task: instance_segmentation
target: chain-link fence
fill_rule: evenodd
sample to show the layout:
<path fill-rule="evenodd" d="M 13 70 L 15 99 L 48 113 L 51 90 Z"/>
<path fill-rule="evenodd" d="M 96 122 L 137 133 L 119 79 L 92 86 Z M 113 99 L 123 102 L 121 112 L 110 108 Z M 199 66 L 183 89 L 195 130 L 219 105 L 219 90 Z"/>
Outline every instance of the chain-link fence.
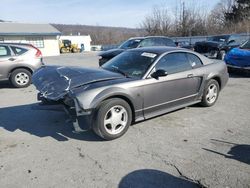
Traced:
<path fill-rule="evenodd" d="M 196 42 L 203 41 L 207 40 L 209 37 L 213 37 L 211 36 L 192 36 L 188 37 L 172 37 L 172 38 L 175 42 L 186 41 L 190 43 L 191 44 L 195 44 Z M 242 38 L 246 40 L 249 39 L 250 39 L 250 33 L 244 33 L 240 34 L 236 34 L 242 36 Z"/>

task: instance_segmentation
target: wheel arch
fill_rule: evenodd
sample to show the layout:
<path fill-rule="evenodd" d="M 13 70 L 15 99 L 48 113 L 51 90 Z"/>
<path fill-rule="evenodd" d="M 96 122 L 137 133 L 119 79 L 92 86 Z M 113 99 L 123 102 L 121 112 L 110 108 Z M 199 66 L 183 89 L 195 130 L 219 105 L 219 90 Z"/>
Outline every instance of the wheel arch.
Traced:
<path fill-rule="evenodd" d="M 136 120 L 135 119 L 135 108 L 132 97 L 131 97 L 128 92 L 127 94 L 125 90 L 116 88 L 117 90 L 115 93 L 113 89 L 111 89 L 107 90 L 100 93 L 95 97 L 89 105 L 90 108 L 94 109 L 98 108 L 99 105 L 104 101 L 109 100 L 107 99 L 117 98 L 121 99 L 127 102 L 129 105 L 131 109 L 132 115 L 132 121 Z"/>
<path fill-rule="evenodd" d="M 24 69 L 28 71 L 29 71 L 32 75 L 34 71 L 30 68 L 29 67 L 21 66 L 19 67 L 15 67 L 10 70 L 9 73 L 8 77 L 10 78 L 11 75 L 15 70 L 20 69 Z"/>
<path fill-rule="evenodd" d="M 219 85 L 219 90 L 221 90 L 221 78 L 219 76 L 215 76 L 209 79 L 209 80 L 213 79 L 217 81 Z"/>
<path fill-rule="evenodd" d="M 127 96 L 121 95 L 117 94 L 119 95 L 113 95 L 108 97 L 101 101 L 102 102 L 106 100 L 114 98 L 118 98 L 123 100 L 127 102 L 129 105 L 131 109 L 132 115 L 132 122 L 134 122 L 135 118 L 135 110 L 134 106 L 132 102 Z"/>

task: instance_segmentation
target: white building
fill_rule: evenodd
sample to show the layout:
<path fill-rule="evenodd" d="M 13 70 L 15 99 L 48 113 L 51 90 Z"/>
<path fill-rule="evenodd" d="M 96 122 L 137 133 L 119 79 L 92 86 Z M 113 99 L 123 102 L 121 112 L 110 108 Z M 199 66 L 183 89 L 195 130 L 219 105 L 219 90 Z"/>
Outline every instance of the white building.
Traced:
<path fill-rule="evenodd" d="M 71 36 L 60 36 L 59 40 L 70 40 L 72 44 L 77 44 L 80 49 L 84 48 L 84 51 L 91 51 L 91 39 L 90 35 L 84 35 L 86 36 L 78 35 L 73 36 L 69 35 Z"/>
<path fill-rule="evenodd" d="M 13 23 L 9 23 L 3 22 L 5 23 L 0 23 L 0 42 L 6 42 L 25 43 L 29 43 L 40 49 L 44 57 L 45 56 L 53 56 L 60 55 L 59 47 L 59 43 L 58 39 L 61 34 L 58 30 L 49 24 L 35 24 Z"/>

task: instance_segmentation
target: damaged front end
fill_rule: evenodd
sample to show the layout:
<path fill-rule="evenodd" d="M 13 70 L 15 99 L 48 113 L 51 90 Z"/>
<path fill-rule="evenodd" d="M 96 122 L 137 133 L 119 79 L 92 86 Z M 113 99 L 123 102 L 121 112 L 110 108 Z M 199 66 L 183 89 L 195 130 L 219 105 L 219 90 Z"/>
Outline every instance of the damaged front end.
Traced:
<path fill-rule="evenodd" d="M 36 88 L 39 92 L 37 96 L 38 101 L 41 101 L 39 108 L 42 110 L 63 110 L 69 115 L 70 119 L 73 123 L 74 128 L 76 132 L 80 132 L 88 130 L 91 128 L 92 109 L 84 109 L 77 99 L 76 94 L 72 91 L 77 88 L 81 88 L 81 91 L 84 92 L 84 89 L 88 87 L 89 84 L 102 81 L 116 79 L 121 77 L 121 75 L 104 70 L 100 69 L 94 69 L 71 67 L 46 66 L 40 69 L 34 73 L 32 77 L 32 81 Z"/>
<path fill-rule="evenodd" d="M 40 103 L 39 105 L 36 109 L 40 110 L 53 111 L 64 111 L 69 118 L 68 118 L 67 122 L 72 122 L 74 128 L 74 132 L 79 133 L 85 131 L 87 131 L 91 129 L 92 112 L 92 110 L 86 110 L 81 107 L 78 102 L 76 98 L 69 97 L 69 95 L 65 95 L 62 99 L 56 101 L 50 100 L 44 97 L 44 95 L 38 92 L 37 96 L 37 100 L 41 102 Z"/>

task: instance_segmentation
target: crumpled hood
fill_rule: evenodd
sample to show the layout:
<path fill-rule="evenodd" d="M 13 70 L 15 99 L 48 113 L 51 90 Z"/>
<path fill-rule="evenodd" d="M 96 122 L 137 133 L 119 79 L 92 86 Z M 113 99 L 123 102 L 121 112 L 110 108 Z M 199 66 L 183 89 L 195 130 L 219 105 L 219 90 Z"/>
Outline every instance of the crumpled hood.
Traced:
<path fill-rule="evenodd" d="M 84 85 L 102 81 L 112 80 L 117 79 L 124 78 L 124 76 L 114 72 L 109 71 L 99 68 L 100 69 L 73 67 L 48 66 L 47 66 L 38 70 L 34 73 L 32 77 L 32 81 L 35 86 L 39 92 L 43 95 L 43 97 L 47 98 L 51 100 L 59 100 L 65 95 L 73 88 L 80 87 Z"/>

